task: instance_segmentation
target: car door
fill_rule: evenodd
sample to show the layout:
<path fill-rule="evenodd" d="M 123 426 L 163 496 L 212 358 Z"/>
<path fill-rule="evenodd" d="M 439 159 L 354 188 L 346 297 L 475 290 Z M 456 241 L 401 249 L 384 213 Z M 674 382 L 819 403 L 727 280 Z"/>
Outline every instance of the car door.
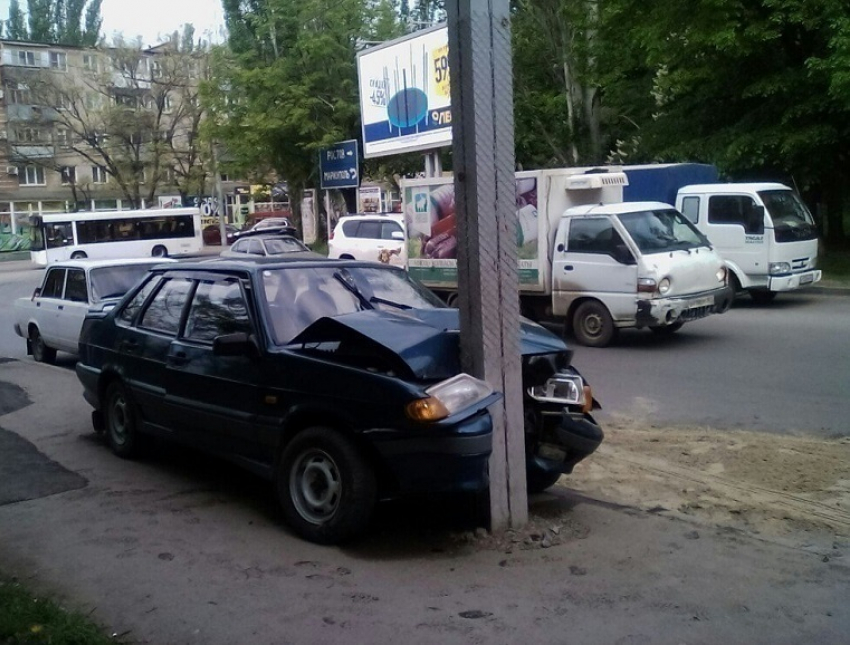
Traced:
<path fill-rule="evenodd" d="M 242 281 L 236 276 L 205 275 L 199 280 L 192 297 L 183 332 L 170 343 L 166 365 L 169 402 L 179 414 L 180 431 L 197 443 L 219 452 L 241 455 L 250 459 L 258 458 L 256 417 L 263 384 L 262 363 L 259 357 L 243 354 L 232 356 L 217 355 L 213 351 L 213 342 L 216 337 L 239 332 L 256 335 Z"/>
<path fill-rule="evenodd" d="M 380 251 L 379 261 L 389 264 L 402 267 L 406 266 L 407 255 L 406 242 L 403 228 L 399 223 L 391 220 L 381 222 L 381 237 L 382 243 L 379 247 Z"/>
<path fill-rule="evenodd" d="M 57 348 L 61 341 L 58 319 L 60 308 L 63 304 L 63 298 L 65 286 L 65 280 L 67 269 L 63 267 L 52 267 L 47 269 L 39 296 L 35 298 L 36 311 L 35 316 L 41 336 L 49 347 Z"/>
<path fill-rule="evenodd" d="M 167 276 L 161 280 L 153 280 L 145 284 L 143 288 L 120 313 L 114 348 L 124 372 L 125 379 L 145 421 L 164 431 L 174 431 L 178 423 L 181 410 L 166 398 L 168 389 L 166 364 L 171 344 L 178 334 L 194 283 L 191 279 L 181 276 Z M 140 311 L 135 315 L 132 309 L 140 306 Z M 145 297 L 145 290 L 151 295 Z"/>
<path fill-rule="evenodd" d="M 89 290 L 86 271 L 82 268 L 67 268 L 64 294 L 61 302 L 57 306 L 56 331 L 57 337 L 56 348 L 67 352 L 78 353 L 79 337 L 82 324 L 89 307 Z"/>

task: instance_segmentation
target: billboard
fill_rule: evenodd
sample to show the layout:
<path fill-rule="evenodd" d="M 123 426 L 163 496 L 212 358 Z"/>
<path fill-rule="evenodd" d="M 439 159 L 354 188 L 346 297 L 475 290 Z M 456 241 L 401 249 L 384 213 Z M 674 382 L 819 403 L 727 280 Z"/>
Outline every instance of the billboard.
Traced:
<path fill-rule="evenodd" d="M 360 52 L 357 57 L 364 157 L 369 158 L 446 146 L 452 143 L 447 27 L 442 25 L 406 36 Z"/>

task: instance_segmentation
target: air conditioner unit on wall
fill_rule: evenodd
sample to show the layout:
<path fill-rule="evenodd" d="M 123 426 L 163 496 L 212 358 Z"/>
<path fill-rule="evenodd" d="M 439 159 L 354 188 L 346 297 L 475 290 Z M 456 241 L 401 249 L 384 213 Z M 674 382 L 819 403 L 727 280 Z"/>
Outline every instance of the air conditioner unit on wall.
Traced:
<path fill-rule="evenodd" d="M 9 175 L 18 175 L 19 171 L 17 166 L 7 166 L 6 169 L 6 173 Z"/>

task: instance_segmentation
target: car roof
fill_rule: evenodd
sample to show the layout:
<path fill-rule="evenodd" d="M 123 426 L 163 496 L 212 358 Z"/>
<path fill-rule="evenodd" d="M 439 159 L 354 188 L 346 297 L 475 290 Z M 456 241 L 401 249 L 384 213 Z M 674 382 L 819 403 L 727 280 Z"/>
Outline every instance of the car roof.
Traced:
<path fill-rule="evenodd" d="M 346 214 L 340 217 L 339 224 L 347 220 L 368 219 L 388 219 L 393 221 L 402 222 L 404 218 L 402 214 L 398 213 L 354 213 L 350 214 Z"/>
<path fill-rule="evenodd" d="M 85 259 L 58 261 L 50 264 L 47 268 L 61 267 L 68 268 L 78 268 L 89 269 L 107 267 L 113 267 L 142 264 L 154 265 L 166 263 L 176 263 L 176 260 L 171 258 L 149 258 L 96 259 Z"/>
<path fill-rule="evenodd" d="M 243 238 L 240 238 L 236 243 L 249 239 L 252 240 L 262 240 L 279 239 L 294 240 L 300 244 L 304 243 L 296 237 L 290 234 L 269 232 L 270 233 L 260 233 Z"/>
<path fill-rule="evenodd" d="M 173 267 L 174 270 L 202 271 L 219 270 L 223 272 L 240 270 L 253 272 L 279 268 L 307 268 L 330 267 L 338 268 L 355 267 L 368 267 L 404 271 L 401 267 L 368 261 L 331 259 L 312 252 L 295 252 L 277 256 L 254 256 L 245 258 L 227 257 L 215 257 L 210 259 L 181 261 L 178 266 Z"/>
<path fill-rule="evenodd" d="M 567 209 L 564 214 L 568 216 L 594 215 L 617 214 L 654 210 L 674 210 L 675 206 L 661 202 L 648 201 L 646 202 L 622 202 L 599 204 L 591 204 L 575 206 Z"/>

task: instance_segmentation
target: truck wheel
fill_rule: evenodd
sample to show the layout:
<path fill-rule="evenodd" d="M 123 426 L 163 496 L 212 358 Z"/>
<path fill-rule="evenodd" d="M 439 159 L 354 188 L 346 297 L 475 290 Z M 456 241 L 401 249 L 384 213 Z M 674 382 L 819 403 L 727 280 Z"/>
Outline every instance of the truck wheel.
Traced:
<path fill-rule="evenodd" d="M 532 463 L 526 463 L 526 469 L 527 491 L 530 494 L 542 492 L 555 484 L 561 476 L 561 473 L 557 472 L 552 473 L 541 469 Z"/>
<path fill-rule="evenodd" d="M 168 256 L 168 252 L 166 247 L 162 245 L 156 245 L 152 250 L 152 257 L 164 258 Z"/>
<path fill-rule="evenodd" d="M 140 435 L 137 428 L 137 420 L 135 410 L 126 388 L 120 381 L 113 381 L 107 388 L 106 392 L 104 416 L 107 442 L 110 448 L 115 455 L 124 459 L 132 459 L 139 456 L 143 447 L 143 439 Z"/>
<path fill-rule="evenodd" d="M 30 330 L 29 339 L 33 357 L 36 362 L 41 362 L 49 364 L 53 364 L 56 358 L 57 350 L 47 346 L 42 338 L 38 329 L 34 327 Z"/>
<path fill-rule="evenodd" d="M 749 291 L 750 296 L 754 303 L 758 305 L 766 305 L 771 303 L 778 293 L 766 290 L 754 289 Z"/>
<path fill-rule="evenodd" d="M 590 300 L 582 303 L 576 310 L 572 322 L 573 333 L 580 344 L 592 347 L 605 347 L 615 338 L 617 331 L 610 314 L 605 306 L 598 301 Z"/>
<path fill-rule="evenodd" d="M 86 259 L 88 255 L 84 252 L 80 251 L 76 251 L 71 254 L 70 259 L 74 260 L 79 259 Z"/>
<path fill-rule="evenodd" d="M 374 472 L 358 448 L 342 434 L 327 427 L 312 427 L 301 432 L 285 447 L 276 476 L 277 493 L 287 522 L 302 538 L 321 544 L 336 544 L 353 538 L 365 530 L 371 518 L 377 499 L 377 486 Z"/>

